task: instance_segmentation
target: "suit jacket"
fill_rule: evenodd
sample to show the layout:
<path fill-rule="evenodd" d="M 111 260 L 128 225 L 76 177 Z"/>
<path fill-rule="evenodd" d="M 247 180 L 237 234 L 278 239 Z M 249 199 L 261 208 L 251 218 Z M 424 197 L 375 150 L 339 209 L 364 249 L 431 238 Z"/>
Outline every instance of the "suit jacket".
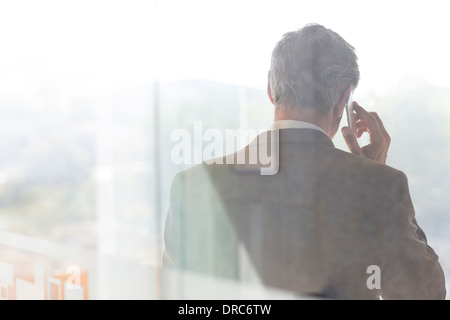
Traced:
<path fill-rule="evenodd" d="M 297 294 L 335 299 L 399 299 L 445 299 L 444 275 L 436 254 L 428 244 L 425 234 L 417 224 L 405 174 L 386 165 L 336 149 L 328 136 L 316 130 L 306 129 L 280 129 L 279 134 L 279 169 L 276 175 L 261 175 L 258 169 L 262 164 L 253 166 L 233 164 L 201 164 L 180 173 L 173 180 L 170 199 L 170 207 L 166 222 L 164 264 L 216 277 L 247 281 L 250 268 L 265 286 L 289 291 Z M 258 144 L 260 140 L 256 139 L 241 152 L 248 153 L 252 144 Z M 248 261 L 243 268 L 243 260 Z"/>

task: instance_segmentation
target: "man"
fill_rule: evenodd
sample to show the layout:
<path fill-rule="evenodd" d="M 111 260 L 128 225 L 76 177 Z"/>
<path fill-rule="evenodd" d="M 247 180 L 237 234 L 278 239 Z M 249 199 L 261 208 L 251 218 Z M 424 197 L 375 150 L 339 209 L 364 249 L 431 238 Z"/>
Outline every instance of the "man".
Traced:
<path fill-rule="evenodd" d="M 428 299 L 445 299 L 444 276 L 436 254 L 428 244 L 424 233 L 417 224 L 405 174 L 385 164 L 390 142 L 390 138 L 377 114 L 367 111 L 355 102 L 352 129 L 345 127 L 341 130 L 352 154 L 335 148 L 331 140 L 336 134 L 350 94 L 359 82 L 359 71 L 354 48 L 332 30 L 313 24 L 296 31 L 285 34 L 273 51 L 267 91 L 270 100 L 275 106 L 275 121 L 272 127 L 279 135 L 270 141 L 260 138 L 230 157 L 236 159 L 241 151 L 248 157 L 254 144 L 271 149 L 272 155 L 278 151 L 279 166 L 275 175 L 262 175 L 255 168 L 264 166 L 260 162 L 256 165 L 229 164 L 229 156 L 220 164 L 202 164 L 177 175 L 172 184 L 169 214 L 166 222 L 164 263 L 192 272 L 244 281 L 249 269 L 253 270 L 258 280 L 268 287 L 281 289 L 298 294 L 335 299 Z M 361 148 L 356 140 L 366 131 L 370 136 L 370 144 Z"/>

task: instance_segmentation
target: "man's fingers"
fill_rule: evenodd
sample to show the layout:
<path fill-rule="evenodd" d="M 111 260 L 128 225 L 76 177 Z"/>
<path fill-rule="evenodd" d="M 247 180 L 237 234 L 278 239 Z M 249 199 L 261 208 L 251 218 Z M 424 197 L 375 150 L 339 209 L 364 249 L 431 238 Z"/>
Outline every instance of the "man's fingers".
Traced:
<path fill-rule="evenodd" d="M 357 138 L 361 138 L 361 137 L 365 131 L 366 133 L 367 131 L 367 129 L 365 128 L 358 128 L 356 134 L 357 132 L 356 136 Z"/>
<path fill-rule="evenodd" d="M 379 116 L 374 112 L 368 112 L 355 101 L 353 107 L 355 112 L 354 116 L 355 122 L 354 134 L 348 127 L 342 127 L 342 133 L 349 149 L 353 153 L 385 164 L 386 162 L 387 153 L 390 143 L 390 137 L 385 128 Z M 370 137 L 370 143 L 362 148 L 358 145 L 357 138 L 361 137 L 364 132 L 368 132 Z"/>
<path fill-rule="evenodd" d="M 360 118 L 367 121 L 367 120 L 371 120 L 371 116 L 370 112 L 369 112 L 362 107 L 355 101 L 353 103 L 353 107 L 356 113 L 358 114 L 359 118 Z"/>
<path fill-rule="evenodd" d="M 382 121 L 378 115 L 377 113 L 373 112 L 372 113 L 375 117 L 377 121 L 381 131 L 383 135 L 387 141 L 389 144 L 391 140 L 390 136 L 386 130 Z"/>
<path fill-rule="evenodd" d="M 356 128 L 358 129 L 362 128 L 366 128 L 368 127 L 366 122 L 362 120 L 358 120 L 355 124 Z"/>
<path fill-rule="evenodd" d="M 368 132 L 367 122 L 366 124 L 366 122 L 362 120 L 358 120 L 355 124 L 356 132 L 356 137 L 359 138 L 361 137 L 364 132 Z"/>
<path fill-rule="evenodd" d="M 361 155 L 362 153 L 361 149 L 358 143 L 355 135 L 349 127 L 343 127 L 341 131 L 348 147 L 351 152 L 358 155 Z"/>
<path fill-rule="evenodd" d="M 366 122 L 369 130 L 371 134 L 374 134 L 381 137 L 382 133 L 380 127 L 376 118 L 374 115 L 367 111 L 363 108 L 356 102 L 353 103 L 353 104 L 355 112 L 358 114 L 359 118 L 360 119 Z"/>

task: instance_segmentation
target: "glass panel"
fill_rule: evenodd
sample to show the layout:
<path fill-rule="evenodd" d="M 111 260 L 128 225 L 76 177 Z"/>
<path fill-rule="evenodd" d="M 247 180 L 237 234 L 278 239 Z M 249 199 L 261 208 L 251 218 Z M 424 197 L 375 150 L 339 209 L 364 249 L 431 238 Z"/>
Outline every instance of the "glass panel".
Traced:
<path fill-rule="evenodd" d="M 170 201 L 170 189 L 175 175 L 205 159 L 205 150 L 214 132 L 226 136 L 227 130 L 266 130 L 272 124 L 274 109 L 267 97 L 266 87 L 272 49 L 284 33 L 316 21 L 336 31 L 356 47 L 362 77 L 353 99 L 379 114 L 392 138 L 387 164 L 405 172 L 419 223 L 426 232 L 429 242 L 439 256 L 447 279 L 450 271 L 448 199 L 450 151 L 450 112 L 445 108 L 450 102 L 449 64 L 450 48 L 443 40 L 450 27 L 445 6 L 437 1 L 422 3 L 384 0 L 372 6 L 356 1 L 216 1 L 196 0 L 132 1 L 82 0 L 70 3 L 56 0 L 30 1 L 19 0 L 0 3 L 0 193 L 0 299 L 95 299 L 116 298 L 161 299 L 163 232 Z M 232 296 L 249 291 L 252 297 L 265 293 L 262 287 L 242 289 L 244 285 L 189 273 L 166 276 L 173 289 L 168 297 L 195 298 L 206 288 L 216 281 L 224 286 L 222 293 Z M 191 137 L 189 161 L 179 164 L 173 157 L 180 131 Z M 230 149 L 216 150 L 215 158 L 246 146 L 244 138 Z M 339 131 L 333 143 L 341 150 L 349 151 Z M 275 296 L 290 297 L 288 292 L 268 291 Z M 190 286 L 179 287 L 179 276 Z"/>

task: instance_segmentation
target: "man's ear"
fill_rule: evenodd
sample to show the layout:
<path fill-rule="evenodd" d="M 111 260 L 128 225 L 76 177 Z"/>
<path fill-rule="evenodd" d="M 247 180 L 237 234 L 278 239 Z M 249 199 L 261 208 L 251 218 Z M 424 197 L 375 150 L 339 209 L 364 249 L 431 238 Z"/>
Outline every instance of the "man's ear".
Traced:
<path fill-rule="evenodd" d="M 350 86 L 343 94 L 336 105 L 334 110 L 335 114 L 338 118 L 340 118 L 344 115 L 343 114 L 347 101 L 348 97 L 352 88 Z"/>
<path fill-rule="evenodd" d="M 274 104 L 274 99 L 272 95 L 270 84 L 270 72 L 268 75 L 267 90 L 267 94 L 272 104 Z"/>

